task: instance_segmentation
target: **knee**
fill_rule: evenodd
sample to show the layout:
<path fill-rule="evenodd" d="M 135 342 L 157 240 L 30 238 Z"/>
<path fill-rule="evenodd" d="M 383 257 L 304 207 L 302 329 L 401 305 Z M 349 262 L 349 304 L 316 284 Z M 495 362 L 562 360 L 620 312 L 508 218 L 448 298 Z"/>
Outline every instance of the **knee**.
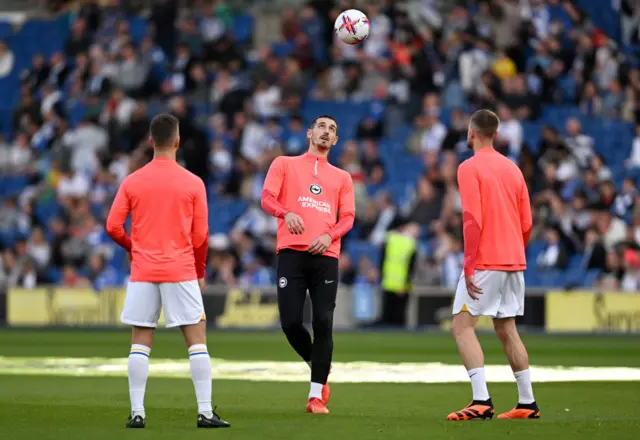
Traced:
<path fill-rule="evenodd" d="M 508 330 L 503 327 L 499 327 L 495 329 L 495 331 L 496 335 L 500 341 L 504 343 L 505 342 L 509 339 L 509 334 Z"/>
<path fill-rule="evenodd" d="M 312 327 L 313 325 L 314 337 L 320 335 L 329 335 L 332 333 L 333 325 L 333 317 L 329 314 L 314 317 Z"/>
<path fill-rule="evenodd" d="M 463 336 L 470 331 L 473 331 L 473 327 L 468 324 L 465 320 L 459 317 L 461 315 L 455 315 L 452 321 L 451 332 L 454 338 L 458 339 Z"/>
<path fill-rule="evenodd" d="M 304 327 L 301 319 L 281 319 L 281 327 L 284 333 L 289 333 L 297 331 L 302 328 Z"/>
<path fill-rule="evenodd" d="M 514 322 L 503 320 L 499 320 L 495 319 L 494 322 L 494 327 L 496 335 L 501 342 L 504 343 L 508 341 L 516 334 L 517 334 L 517 330 Z"/>

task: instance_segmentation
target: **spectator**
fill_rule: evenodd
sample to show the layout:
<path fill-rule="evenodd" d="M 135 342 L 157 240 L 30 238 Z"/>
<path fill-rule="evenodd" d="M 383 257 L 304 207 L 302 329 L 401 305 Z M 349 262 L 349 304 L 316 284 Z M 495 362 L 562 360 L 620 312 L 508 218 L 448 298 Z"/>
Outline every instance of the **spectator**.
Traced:
<path fill-rule="evenodd" d="M 89 188 L 90 183 L 86 177 L 72 169 L 63 170 L 57 188 L 57 192 L 58 198 L 64 202 L 67 199 L 78 198 L 82 198 L 87 196 L 89 192 Z"/>
<path fill-rule="evenodd" d="M 553 270 L 564 269 L 568 262 L 568 255 L 566 250 L 560 239 L 561 235 L 559 230 L 552 227 L 548 227 L 545 232 L 545 236 L 544 238 L 546 246 L 543 252 L 538 256 L 537 263 L 538 268 L 544 271 Z"/>
<path fill-rule="evenodd" d="M 593 138 L 582 133 L 581 123 L 575 118 L 571 118 L 567 120 L 565 127 L 566 127 L 567 137 L 565 138 L 565 142 L 570 151 L 577 159 L 580 167 L 585 168 L 587 167 L 590 159 L 593 154 L 593 146 L 594 142 Z"/>
<path fill-rule="evenodd" d="M 498 115 L 501 121 L 498 136 L 495 144 L 497 149 L 506 148 L 504 151 L 508 156 L 516 158 L 519 157 L 521 151 L 523 139 L 523 130 L 520 121 L 514 118 L 512 113 L 507 106 L 501 105 L 498 109 Z"/>
<path fill-rule="evenodd" d="M 5 175 L 16 174 L 25 174 L 31 165 L 33 160 L 33 152 L 29 143 L 27 136 L 21 133 L 16 138 L 16 140 L 13 145 L 7 145 L 4 141 L 4 139 L 0 139 L 0 172 Z"/>
<path fill-rule="evenodd" d="M 71 72 L 71 69 L 68 65 L 62 53 L 58 52 L 52 54 L 50 62 L 50 68 L 46 80 L 49 85 L 54 89 L 61 88 L 65 83 L 67 78 Z"/>
<path fill-rule="evenodd" d="M 622 88 L 620 82 L 617 80 L 610 81 L 607 89 L 607 93 L 602 101 L 602 112 L 604 116 L 611 118 L 615 118 L 619 116 L 621 112 L 621 108 L 623 104 L 624 100 L 624 96 Z"/>
<path fill-rule="evenodd" d="M 603 100 L 599 95 L 596 87 L 593 82 L 590 81 L 585 84 L 580 103 L 580 108 L 582 112 L 588 116 L 595 117 L 599 116 L 603 110 Z"/>
<path fill-rule="evenodd" d="M 514 77 L 517 73 L 517 68 L 514 62 L 502 51 L 497 51 L 495 59 L 492 66 L 492 71 L 496 76 L 500 80 L 506 80 Z"/>
<path fill-rule="evenodd" d="M 388 236 L 382 252 L 380 267 L 380 279 L 383 292 L 383 308 L 380 325 L 405 327 L 406 323 L 406 311 L 411 290 L 413 277 L 415 273 L 417 257 L 416 243 L 420 233 L 420 226 L 414 223 L 410 223 L 402 226 Z M 397 255 L 403 255 L 396 261 Z"/>
<path fill-rule="evenodd" d="M 623 182 L 622 189 L 620 193 L 616 196 L 613 205 L 614 214 L 623 219 L 630 215 L 636 199 L 638 195 L 638 191 L 635 180 L 631 178 L 625 178 Z"/>
<path fill-rule="evenodd" d="M 41 227 L 37 227 L 32 230 L 31 236 L 27 244 L 27 254 L 32 259 L 35 264 L 35 267 L 39 273 L 44 274 L 51 260 L 51 248 L 45 237 L 44 232 Z"/>
<path fill-rule="evenodd" d="M 603 237 L 603 243 L 606 249 L 610 251 L 626 237 L 626 227 L 624 222 L 620 219 L 612 216 L 609 211 L 603 210 L 595 214 L 595 224 L 599 232 Z"/>
<path fill-rule="evenodd" d="M 410 222 L 414 222 L 420 225 L 427 226 L 433 221 L 438 218 L 442 205 L 442 197 L 431 182 L 426 177 L 419 178 L 417 191 L 414 199 L 409 209 L 408 218 Z"/>
<path fill-rule="evenodd" d="M 133 45 L 128 44 L 123 46 L 121 54 L 122 59 L 118 65 L 116 84 L 123 89 L 124 92 L 132 96 L 140 96 L 144 94 L 144 87 L 147 81 L 149 73 L 148 67 L 142 62 L 137 54 Z"/>
<path fill-rule="evenodd" d="M 5 236 L 9 235 L 18 234 L 22 235 L 28 233 L 30 226 L 30 219 L 23 213 L 19 209 L 16 200 L 12 198 L 6 198 L 0 208 L 0 234 Z"/>
<path fill-rule="evenodd" d="M 87 23 L 84 18 L 77 18 L 72 26 L 71 34 L 65 45 L 65 55 L 72 58 L 75 57 L 81 53 L 88 52 L 91 42 L 88 34 Z"/>
<path fill-rule="evenodd" d="M 281 32 L 281 36 L 285 42 L 289 43 L 293 43 L 300 32 L 301 31 L 299 22 L 294 9 L 290 8 L 286 8 L 282 11 Z"/>
<path fill-rule="evenodd" d="M 368 184 L 373 185 L 380 185 L 385 180 L 385 169 L 383 161 L 379 157 L 378 147 L 373 140 L 365 140 L 363 143 L 363 149 L 364 153 L 361 161 L 364 173 Z"/>
<path fill-rule="evenodd" d="M 425 116 L 425 128 L 421 143 L 422 152 L 439 152 L 447 133 L 447 129 L 438 118 L 435 110 L 430 110 Z"/>
<path fill-rule="evenodd" d="M 261 118 L 271 118 L 279 115 L 282 96 L 281 88 L 275 85 L 269 85 L 265 80 L 258 83 L 253 100 L 253 106 L 257 116 Z"/>
<path fill-rule="evenodd" d="M 150 20 L 156 32 L 156 39 L 159 45 L 166 54 L 172 58 L 175 46 L 177 38 L 175 23 L 178 16 L 178 0 L 157 0 L 152 4 Z"/>
<path fill-rule="evenodd" d="M 386 232 L 396 226 L 399 220 L 399 212 L 390 195 L 386 192 L 381 192 L 377 194 L 375 202 L 376 204 L 377 217 L 371 228 L 368 239 L 374 245 L 379 246 L 383 244 L 386 234 Z"/>
<path fill-rule="evenodd" d="M 42 54 L 35 54 L 32 59 L 32 65 L 30 69 L 26 69 L 22 71 L 20 76 L 23 84 L 34 90 L 38 90 L 43 83 L 45 82 L 49 75 L 50 68 Z"/>
<path fill-rule="evenodd" d="M 626 163 L 627 168 L 640 168 L 640 123 L 635 128 L 635 136 L 633 140 L 630 156 L 627 160 Z"/>
<path fill-rule="evenodd" d="M 202 14 L 199 18 L 200 24 L 200 33 L 202 36 L 205 51 L 208 59 L 213 59 L 212 55 L 214 51 L 213 47 L 218 40 L 224 35 L 226 30 L 224 21 L 218 17 L 212 5 L 205 2 L 202 6 Z"/>
<path fill-rule="evenodd" d="M 589 269 L 605 270 L 607 257 L 606 255 L 606 251 L 602 243 L 602 237 L 595 228 L 590 228 L 585 235 L 585 245 L 582 262 L 582 266 Z"/>
<path fill-rule="evenodd" d="M 179 44 L 177 47 L 175 59 L 169 67 L 169 79 L 167 79 L 168 84 L 165 90 L 169 90 L 171 94 L 178 94 L 192 91 L 196 85 L 195 81 L 191 73 L 197 61 L 192 55 L 191 50 L 187 44 Z"/>
<path fill-rule="evenodd" d="M 87 280 L 97 292 L 111 287 L 112 288 L 117 286 L 120 284 L 117 273 L 113 268 L 106 265 L 105 257 L 99 253 L 93 253 L 89 260 Z"/>
<path fill-rule="evenodd" d="M 14 53 L 10 50 L 5 41 L 0 41 L 0 78 L 4 78 L 8 76 L 12 72 L 14 67 L 15 59 Z"/>

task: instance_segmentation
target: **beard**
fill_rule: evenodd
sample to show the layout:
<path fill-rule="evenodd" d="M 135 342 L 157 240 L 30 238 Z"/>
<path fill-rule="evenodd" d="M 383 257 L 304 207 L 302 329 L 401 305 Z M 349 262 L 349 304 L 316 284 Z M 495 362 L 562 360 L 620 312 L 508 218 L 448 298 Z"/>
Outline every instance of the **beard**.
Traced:
<path fill-rule="evenodd" d="M 330 140 L 326 140 L 318 138 L 314 144 L 316 147 L 317 148 L 321 150 L 328 150 L 331 148 L 331 144 Z"/>

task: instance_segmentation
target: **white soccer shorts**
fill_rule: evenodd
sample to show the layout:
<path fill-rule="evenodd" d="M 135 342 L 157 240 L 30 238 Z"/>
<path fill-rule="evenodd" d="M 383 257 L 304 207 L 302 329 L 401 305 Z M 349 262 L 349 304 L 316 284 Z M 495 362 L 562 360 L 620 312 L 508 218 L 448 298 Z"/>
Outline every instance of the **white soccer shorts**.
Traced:
<path fill-rule="evenodd" d="M 483 292 L 477 301 L 470 297 L 466 287 L 464 272 L 461 276 L 456 289 L 453 307 L 453 316 L 466 310 L 473 316 L 488 316 L 494 318 L 507 318 L 524 315 L 525 280 L 523 271 L 508 271 L 476 270 L 475 275 L 475 283 Z"/>
<path fill-rule="evenodd" d="M 157 327 L 161 311 L 164 311 L 165 324 L 167 328 L 177 327 L 187 325 L 193 325 L 205 319 L 205 315 L 202 296 L 197 280 L 190 281 L 169 283 L 129 282 L 121 317 L 121 322 L 129 325 L 143 327 Z"/>

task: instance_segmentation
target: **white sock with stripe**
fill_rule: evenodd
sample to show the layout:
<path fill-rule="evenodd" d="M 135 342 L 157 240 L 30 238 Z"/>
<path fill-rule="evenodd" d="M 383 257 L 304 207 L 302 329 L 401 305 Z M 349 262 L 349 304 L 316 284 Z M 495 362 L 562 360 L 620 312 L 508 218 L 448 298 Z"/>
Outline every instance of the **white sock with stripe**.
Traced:
<path fill-rule="evenodd" d="M 211 362 L 206 344 L 197 344 L 192 346 L 188 349 L 190 361 L 190 368 L 198 406 L 198 413 L 203 415 L 208 418 L 212 418 L 212 379 Z"/>
<path fill-rule="evenodd" d="M 132 344 L 128 360 L 128 374 L 129 390 L 132 412 L 132 416 L 140 415 L 145 419 L 144 399 L 149 369 L 149 358 L 151 349 L 147 346 L 136 344 Z"/>

